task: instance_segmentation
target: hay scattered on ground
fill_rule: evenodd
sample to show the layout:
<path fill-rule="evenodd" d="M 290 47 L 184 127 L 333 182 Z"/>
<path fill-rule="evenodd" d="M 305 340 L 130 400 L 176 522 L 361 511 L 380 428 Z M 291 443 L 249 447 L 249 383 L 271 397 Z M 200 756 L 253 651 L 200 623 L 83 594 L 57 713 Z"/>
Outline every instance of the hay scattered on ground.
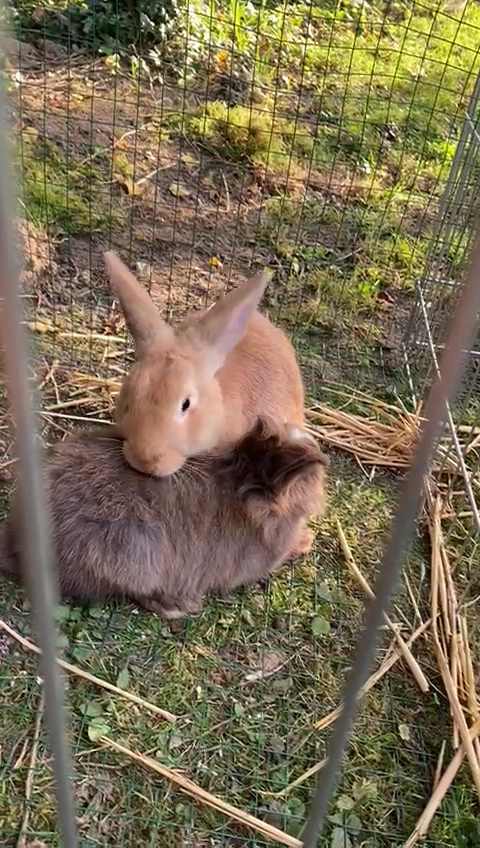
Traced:
<path fill-rule="evenodd" d="M 409 468 L 423 421 L 420 407 L 414 412 L 409 411 L 400 401 L 395 404 L 376 399 L 361 391 L 350 392 L 324 384 L 323 388 L 324 394 L 334 397 L 335 405 L 313 403 L 306 412 L 309 431 L 325 446 L 352 454 L 362 467 L 389 469 L 403 471 Z M 65 413 L 64 417 L 74 419 L 75 410 L 95 411 L 103 415 L 111 415 L 121 383 L 120 377 L 100 377 L 74 370 L 66 379 L 63 389 L 69 398 L 46 406 L 45 413 Z M 434 472 L 448 478 L 459 474 L 458 462 L 446 441 L 440 443 L 433 468 Z M 104 360 L 108 359 L 110 370 L 113 361 L 125 355 L 121 337 L 99 335 L 95 340 L 105 344 Z M 467 443 L 471 454 L 480 448 L 479 440 L 471 440 L 470 428 L 466 428 L 464 433 L 460 432 L 460 442 Z M 352 408 L 362 410 L 353 412 Z"/>
<path fill-rule="evenodd" d="M 391 648 L 368 682 L 363 693 L 374 686 L 397 662 L 404 661 L 422 692 L 421 698 L 432 697 L 431 689 L 411 649 L 419 637 L 434 657 L 450 708 L 452 719 L 452 747 L 455 753 L 449 764 L 443 769 L 443 755 L 439 761 L 432 785 L 432 795 L 404 848 L 413 848 L 426 834 L 462 763 L 466 758 L 480 799 L 480 697 L 476 688 L 473 652 L 470 642 L 464 604 L 455 585 L 455 570 L 451 565 L 442 534 L 442 519 L 449 516 L 449 506 L 441 495 L 458 474 L 457 464 L 446 443 L 440 445 L 433 471 L 442 482 L 440 486 L 427 485 L 423 519 L 428 529 L 431 548 L 430 597 L 430 618 L 423 622 L 419 610 L 415 622 L 406 627 L 389 618 L 385 619 L 394 636 Z M 388 403 L 358 391 L 352 392 L 326 384 L 324 394 L 334 397 L 336 406 L 315 403 L 307 411 L 310 432 L 325 446 L 352 454 L 362 467 L 368 466 L 372 475 L 376 467 L 402 471 L 409 467 L 422 424 L 421 409 L 411 412 L 401 403 Z M 43 395 L 52 398 L 42 409 L 42 415 L 55 420 L 64 419 L 65 424 L 109 419 L 121 381 L 122 365 L 115 366 L 115 360 L 125 355 L 124 338 L 99 334 L 94 341 L 104 348 L 103 360 L 108 362 L 109 372 L 118 370 L 119 377 L 99 377 L 79 371 L 60 371 L 55 364 L 46 368 L 41 380 Z M 338 524 L 339 544 L 350 573 L 370 598 L 373 592 L 355 565 L 342 529 Z M 235 815 L 268 838 L 275 838 L 267 825 L 235 808 Z M 326 761 L 322 760 L 297 778 L 277 796 L 284 795 L 322 769 Z M 341 705 L 324 717 L 316 721 L 314 732 L 321 733 L 333 724 L 341 713 Z M 469 430 L 460 428 L 460 438 L 472 438 Z M 212 803 L 212 798 L 202 798 L 194 788 L 198 802 Z M 166 770 L 164 776 L 178 782 L 179 776 Z M 220 802 L 218 809 L 231 812 L 230 805 Z M 142 757 L 129 751 L 120 752 L 132 757 Z M 301 844 L 294 840 L 288 842 L 285 833 L 285 844 Z"/>
<path fill-rule="evenodd" d="M 336 407 L 315 403 L 307 411 L 310 432 L 326 445 L 351 453 L 361 465 L 373 466 L 401 470 L 407 469 L 410 465 L 417 442 L 422 422 L 421 407 L 412 413 L 399 401 L 395 404 L 385 402 L 360 391 L 347 391 L 324 384 L 323 390 L 326 395 L 334 396 L 337 401 Z M 454 475 L 458 473 L 458 464 L 446 445 L 441 443 L 434 464 L 433 471 L 447 475 Z M 361 407 L 362 413 L 349 411 L 352 407 Z"/>
<path fill-rule="evenodd" d="M 442 773 L 445 744 L 441 750 L 441 755 L 433 781 L 432 794 L 411 835 L 404 844 L 404 848 L 412 848 L 426 836 L 434 816 L 449 790 L 465 757 L 471 772 L 473 781 L 480 799 L 480 695 L 477 689 L 465 605 L 459 598 L 459 588 L 456 584 L 455 569 L 451 563 L 443 537 L 442 526 L 444 504 L 439 494 L 434 492 L 433 487 L 427 485 L 425 513 L 431 545 L 430 597 L 431 615 L 430 641 L 450 707 L 452 722 L 452 735 L 451 746 L 456 753 Z"/>

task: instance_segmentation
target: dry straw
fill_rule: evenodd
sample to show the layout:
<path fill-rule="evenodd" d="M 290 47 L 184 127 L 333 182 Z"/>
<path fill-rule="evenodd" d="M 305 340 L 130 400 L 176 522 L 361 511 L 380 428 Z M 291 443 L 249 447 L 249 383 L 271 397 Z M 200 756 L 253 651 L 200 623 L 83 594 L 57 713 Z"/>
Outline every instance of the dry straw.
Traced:
<path fill-rule="evenodd" d="M 234 820 L 272 840 L 277 844 L 288 846 L 292 848 L 302 848 L 302 842 L 294 837 L 234 806 L 224 801 L 201 787 L 196 783 L 150 757 L 133 751 L 125 746 L 121 745 L 106 737 L 101 737 L 100 741 L 107 747 L 125 756 L 143 767 L 155 772 L 168 780 L 180 789 L 184 793 Z"/>
<path fill-rule="evenodd" d="M 342 404 L 342 408 L 334 408 L 318 403 L 313 404 L 307 411 L 310 432 L 325 444 L 353 454 L 360 463 L 372 466 L 404 469 L 409 468 L 417 442 L 422 421 L 420 406 L 415 413 L 409 412 L 400 402 L 393 404 L 379 400 L 361 391 L 344 390 L 326 383 L 321 386 L 324 393 L 330 393 Z M 434 468 L 443 473 L 457 473 L 457 463 L 440 444 Z M 354 405 L 362 409 L 362 414 L 351 412 L 348 408 Z"/>
<path fill-rule="evenodd" d="M 480 703 L 475 684 L 474 665 L 464 608 L 459 605 L 455 588 L 455 577 L 443 539 L 441 523 L 444 506 L 437 494 L 434 499 L 428 486 L 425 513 L 431 541 L 431 615 L 424 622 L 408 580 L 406 584 L 418 626 L 408 638 L 403 639 L 398 626 L 386 615 L 385 620 L 394 637 L 391 647 L 376 672 L 372 674 L 358 696 L 366 695 L 401 659 L 405 662 L 423 695 L 429 692 L 429 682 L 410 649 L 419 637 L 431 635 L 430 643 L 442 678 L 452 717 L 452 745 L 456 751 L 451 761 L 442 773 L 446 744 L 442 743 L 433 781 L 432 795 L 404 848 L 413 848 L 427 833 L 432 821 L 466 756 L 480 798 Z M 406 470 L 410 465 L 422 422 L 421 407 L 411 413 L 401 402 L 387 403 L 360 391 L 353 391 L 325 382 L 322 390 L 335 398 L 335 408 L 316 403 L 307 410 L 308 430 L 325 445 L 350 453 L 363 466 Z M 94 411 L 110 415 L 121 381 L 115 377 L 106 379 L 79 372 L 64 374 L 60 391 L 56 379 L 59 370 L 53 366 L 43 380 L 54 387 L 55 400 L 42 411 L 51 418 L 73 421 L 93 421 L 88 416 Z M 102 743 L 152 771 L 157 772 L 190 796 L 279 844 L 301 847 L 298 840 L 218 798 L 181 775 L 154 760 L 105 738 Z M 57 660 L 63 669 L 111 692 L 169 721 L 176 721 L 173 714 L 61 660 Z M 356 563 L 343 529 L 337 521 L 338 537 L 349 573 L 371 601 L 373 591 Z M 120 372 L 111 361 L 124 354 L 119 337 L 97 334 L 94 339 L 104 347 L 102 362 L 109 359 L 110 369 Z M 442 443 L 437 453 L 433 470 L 447 477 L 458 474 L 457 462 Z M 263 793 L 281 798 L 318 773 L 327 761 L 321 760 L 294 780 L 279 793 Z M 39 654 L 39 648 L 0 620 L 0 627 L 27 650 Z M 316 722 L 314 727 L 317 732 L 326 730 L 338 719 L 342 709 L 341 705 Z M 459 427 L 459 441 L 471 438 L 471 429 Z"/>
<path fill-rule="evenodd" d="M 30 802 L 34 783 L 37 760 L 41 726 L 45 703 L 43 691 L 40 696 L 35 723 L 33 736 L 32 747 L 29 764 L 25 787 L 25 805 L 24 814 L 19 834 L 15 848 L 27 848 L 28 842 L 27 842 L 30 813 Z"/>
<path fill-rule="evenodd" d="M 148 710 L 161 718 L 174 723 L 178 719 L 175 715 L 147 701 L 136 695 L 99 678 L 84 670 L 57 657 L 57 662 L 59 666 L 70 674 L 81 678 L 122 698 Z M 33 643 L 20 634 L 4 621 L 0 619 L 0 629 L 7 633 L 10 637 L 14 639 L 25 649 L 37 655 L 41 655 L 41 650 Z"/>
<path fill-rule="evenodd" d="M 457 774 L 465 756 L 465 750 L 460 747 L 447 767 L 441 777 L 434 786 L 434 790 L 412 833 L 401 848 L 414 848 L 415 845 L 426 836 L 434 816 L 446 795 Z M 478 719 L 468 731 L 469 741 L 472 742 L 476 739 L 480 733 L 480 719 Z"/>
<path fill-rule="evenodd" d="M 395 639 L 398 644 L 400 651 L 420 689 L 425 694 L 429 689 L 429 684 L 417 661 L 399 632 L 398 626 L 393 623 L 389 616 L 385 614 L 384 618 L 387 625 L 394 635 Z M 367 581 L 356 564 L 339 520 L 337 518 L 336 522 L 338 535 L 347 566 L 354 579 L 358 582 L 364 592 L 370 600 L 374 600 L 375 596 Z"/>
<path fill-rule="evenodd" d="M 426 486 L 426 513 L 431 546 L 431 597 L 432 645 L 449 704 L 452 718 L 452 747 L 457 750 L 449 764 L 442 773 L 446 744 L 442 743 L 433 781 L 432 794 L 411 835 L 404 844 L 403 848 L 412 848 L 426 836 L 435 815 L 446 795 L 466 756 L 477 792 L 480 798 L 480 721 L 479 698 L 476 688 L 474 670 L 465 611 L 458 602 L 454 578 L 455 570 L 451 564 L 442 533 L 442 517 L 444 505 L 439 495 L 432 493 L 431 485 Z"/>
<path fill-rule="evenodd" d="M 369 692 L 390 669 L 402 658 L 403 654 L 398 648 L 395 653 L 391 653 L 384 661 L 377 671 L 371 675 L 362 688 L 359 694 L 359 699 Z M 341 712 L 342 706 L 340 706 L 316 722 L 314 726 L 316 730 L 324 730 L 330 727 L 338 718 Z M 407 648 L 410 648 L 413 643 L 430 628 L 431 619 L 429 619 L 418 627 L 405 643 Z"/>
<path fill-rule="evenodd" d="M 478 696 L 476 691 L 468 637 L 467 623 L 462 612 L 459 608 L 453 581 L 453 574 L 447 551 L 444 544 L 441 523 L 442 502 L 439 496 L 434 499 L 429 490 L 427 494 L 428 512 L 428 522 L 431 544 L 431 585 L 432 635 L 434 651 L 449 703 L 456 733 L 454 737 L 455 746 L 458 734 L 466 754 L 474 782 L 480 800 L 480 764 L 478 740 L 471 738 L 469 725 L 478 719 Z M 460 678 L 463 684 L 459 686 Z"/>

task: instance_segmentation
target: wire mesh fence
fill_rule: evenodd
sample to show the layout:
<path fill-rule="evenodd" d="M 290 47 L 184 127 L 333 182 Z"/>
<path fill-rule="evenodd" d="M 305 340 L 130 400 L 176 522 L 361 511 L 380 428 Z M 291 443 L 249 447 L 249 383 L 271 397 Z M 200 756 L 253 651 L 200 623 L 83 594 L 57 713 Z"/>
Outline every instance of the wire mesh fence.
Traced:
<path fill-rule="evenodd" d="M 460 270 L 472 239 L 472 221 L 478 213 L 478 157 L 480 138 L 478 134 L 480 85 L 479 76 L 470 98 L 455 155 L 444 192 L 423 275 L 418 282 L 416 303 L 411 315 L 405 339 L 406 355 L 413 391 L 421 396 L 438 367 L 439 355 L 444 345 L 449 316 L 461 289 L 463 276 Z M 463 529 L 470 536 L 480 533 L 480 516 L 478 504 L 478 463 L 475 453 L 477 441 L 479 416 L 478 395 L 478 338 L 469 353 L 467 371 L 456 408 L 448 412 L 448 432 L 450 440 L 450 451 L 455 457 L 464 480 L 465 495 L 473 525 Z M 451 274 L 450 257 L 459 270 L 456 274 Z"/>
<path fill-rule="evenodd" d="M 270 315 L 291 332 L 302 364 L 312 424 L 333 452 L 329 514 L 317 526 L 314 553 L 264 587 L 209 604 L 202 616 L 175 627 L 123 604 L 57 610 L 58 652 L 77 669 L 66 680 L 81 844 L 263 845 L 262 835 L 199 804 L 104 747 L 105 736 L 182 774 L 296 838 L 301 834 L 315 779 L 309 770 L 321 764 L 362 621 L 365 596 L 346 568 L 336 529 L 341 523 L 358 567 L 372 583 L 398 495 L 397 470 L 408 466 L 415 437 L 415 402 L 423 397 L 436 367 L 429 338 L 440 350 L 460 286 L 478 189 L 478 93 L 480 10 L 477 3 L 326 2 L 321 4 L 169 3 L 30 3 L 14 2 L 4 70 L 12 113 L 20 202 L 15 224 L 23 257 L 23 299 L 32 346 L 32 374 L 40 388 L 38 414 L 43 440 L 50 444 L 76 428 L 110 419 L 118 386 L 133 358 L 131 343 L 106 281 L 102 252 L 117 249 L 171 321 L 208 303 L 256 269 L 268 266 L 275 272 L 264 303 Z M 430 795 L 442 740 L 452 743 L 449 707 L 442 696 L 422 695 L 392 646 L 385 645 L 377 661 L 385 672 L 366 697 L 321 845 L 403 845 Z M 26 787 L 30 842 L 58 843 L 49 748 L 34 719 L 41 698 L 36 664 L 5 629 L 1 635 L 5 740 L 3 833 L 13 840 L 24 812 Z M 478 482 L 476 357 L 473 353 L 460 403 L 450 412 L 459 450 L 443 442 L 437 468 L 463 457 L 467 490 L 451 475 L 439 488 L 451 510 L 443 527 L 449 550 L 476 597 L 472 571 L 477 549 L 472 533 Z M 478 831 L 470 773 L 462 772 L 429 833 L 432 845 L 477 844 Z M 429 616 L 429 547 L 420 527 L 395 611 L 407 640 Z M 23 595 L 1 581 L 2 619 L 19 637 L 34 641 Z M 419 636 L 414 647 L 433 691 L 443 691 L 429 642 Z M 5 417 L 3 473 L 7 492 L 15 470 Z M 109 693 L 81 676 L 84 671 L 118 686 Z M 151 712 L 152 703 L 179 717 L 174 725 Z M 124 701 L 123 690 L 136 693 L 141 702 Z"/>

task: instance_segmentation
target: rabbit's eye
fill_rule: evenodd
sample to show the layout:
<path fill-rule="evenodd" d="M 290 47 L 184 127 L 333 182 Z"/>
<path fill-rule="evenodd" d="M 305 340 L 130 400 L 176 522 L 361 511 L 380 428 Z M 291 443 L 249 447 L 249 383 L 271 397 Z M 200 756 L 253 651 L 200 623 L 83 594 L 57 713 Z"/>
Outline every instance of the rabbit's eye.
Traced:
<path fill-rule="evenodd" d="M 183 414 L 187 412 L 190 407 L 190 403 L 191 403 L 189 398 L 187 398 L 182 402 L 181 406 L 181 410 Z"/>

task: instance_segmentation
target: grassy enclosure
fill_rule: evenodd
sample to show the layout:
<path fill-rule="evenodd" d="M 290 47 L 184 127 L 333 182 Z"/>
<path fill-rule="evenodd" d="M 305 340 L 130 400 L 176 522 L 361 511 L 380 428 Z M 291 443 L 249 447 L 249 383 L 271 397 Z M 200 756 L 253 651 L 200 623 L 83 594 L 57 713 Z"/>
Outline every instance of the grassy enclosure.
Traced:
<path fill-rule="evenodd" d="M 480 7 L 477 2 L 385 2 L 255 3 L 232 0 L 123 4 L 14 0 L 4 68 L 12 110 L 16 174 L 20 192 L 18 235 L 24 261 L 22 283 L 40 404 L 38 419 L 45 444 L 90 421 L 108 420 L 119 381 L 132 357 L 131 343 L 108 290 L 101 254 L 115 248 L 143 280 L 168 319 L 203 306 L 254 269 L 269 266 L 275 273 L 264 303 L 268 313 L 291 332 L 304 368 L 312 424 L 331 456 L 328 515 L 317 526 L 314 552 L 261 587 L 206 606 L 204 613 L 175 627 L 126 605 L 57 609 L 59 655 L 76 668 L 65 675 L 81 845 L 256 846 L 272 844 L 256 826 L 193 800 L 170 781 L 109 746 L 108 741 L 146 756 L 287 835 L 283 844 L 298 844 L 315 780 L 310 770 L 321 763 L 362 620 L 366 598 L 346 562 L 339 536 L 340 523 L 359 569 L 372 585 L 418 425 L 399 351 L 414 301 L 414 286 L 425 267 L 441 199 L 480 64 Z M 386 632 L 375 668 L 385 671 L 365 696 L 327 828 L 319 844 L 333 848 L 403 846 L 432 793 L 441 751 L 446 766 L 453 755 L 451 711 L 427 628 L 412 647 L 430 686 L 424 695 Z M 24 824 L 23 845 L 56 845 L 54 786 L 45 729 L 37 720 L 43 709 L 36 657 L 15 636 L 36 642 L 23 594 L 2 580 L 0 645 L 2 722 L 0 828 L 5 844 L 14 844 Z M 443 525 L 448 556 L 466 593 L 458 592 L 473 651 L 480 646 L 476 625 L 478 543 L 461 485 L 442 477 Z M 480 844 L 478 802 L 470 769 L 464 764 L 429 829 L 426 845 L 465 848 Z M 392 616 L 406 641 L 429 617 L 431 534 L 421 521 Z M 448 280 L 460 277 L 466 236 L 453 228 L 442 272 Z M 2 480 L 5 499 L 15 470 L 5 411 L 2 423 Z M 476 426 L 479 393 L 470 397 L 467 425 Z M 81 675 L 83 671 L 116 686 L 111 692 Z M 478 468 L 478 449 L 467 460 Z"/>

